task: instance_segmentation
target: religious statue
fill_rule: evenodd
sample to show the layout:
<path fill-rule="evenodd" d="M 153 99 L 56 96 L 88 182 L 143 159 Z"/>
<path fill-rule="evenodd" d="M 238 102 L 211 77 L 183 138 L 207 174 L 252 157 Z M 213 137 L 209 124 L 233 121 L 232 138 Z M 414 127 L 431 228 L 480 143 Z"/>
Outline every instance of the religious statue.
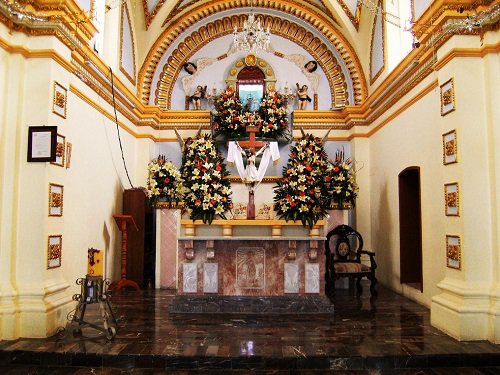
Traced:
<path fill-rule="evenodd" d="M 246 111 L 251 112 L 256 112 L 259 108 L 259 104 L 258 102 L 251 93 L 249 93 L 246 98 L 246 102 L 244 108 Z"/>
<path fill-rule="evenodd" d="M 258 167 L 257 169 L 256 164 L 256 158 L 260 155 L 269 147 L 269 143 L 267 142 L 264 147 L 260 148 L 256 153 L 253 149 L 244 150 L 238 145 L 240 152 L 247 157 L 247 163 L 242 180 L 250 191 L 254 191 L 256 184 L 260 183 L 262 179 L 259 175 Z"/>
<path fill-rule="evenodd" d="M 308 86 L 304 84 L 301 88 L 298 83 L 296 83 L 298 100 L 299 100 L 299 110 L 305 110 L 307 106 L 307 102 L 311 102 L 312 100 L 308 95 Z"/>
<path fill-rule="evenodd" d="M 198 85 L 195 90 L 193 94 L 190 98 L 193 104 L 193 109 L 197 110 L 201 110 L 201 98 L 205 98 L 206 94 L 207 86 L 205 85 L 204 87 L 200 85 Z"/>

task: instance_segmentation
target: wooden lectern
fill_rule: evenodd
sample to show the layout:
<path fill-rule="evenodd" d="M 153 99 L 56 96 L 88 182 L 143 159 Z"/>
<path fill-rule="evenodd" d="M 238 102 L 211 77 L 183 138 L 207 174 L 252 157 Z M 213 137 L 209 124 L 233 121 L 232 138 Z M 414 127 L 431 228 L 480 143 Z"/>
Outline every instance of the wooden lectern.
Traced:
<path fill-rule="evenodd" d="M 136 231 L 138 228 L 132 216 L 130 215 L 113 215 L 114 218 L 122 234 L 121 262 L 121 279 L 117 281 L 114 281 L 110 287 L 110 289 L 119 290 L 124 287 L 132 287 L 138 291 L 142 291 L 141 290 L 137 283 L 132 280 L 127 280 L 126 276 L 127 272 L 127 225 L 133 225 Z"/>

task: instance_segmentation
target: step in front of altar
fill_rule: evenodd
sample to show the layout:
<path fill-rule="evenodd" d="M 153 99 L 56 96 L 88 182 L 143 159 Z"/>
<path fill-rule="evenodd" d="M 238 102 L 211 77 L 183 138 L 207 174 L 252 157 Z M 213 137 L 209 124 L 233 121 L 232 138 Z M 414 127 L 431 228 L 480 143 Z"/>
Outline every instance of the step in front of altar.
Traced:
<path fill-rule="evenodd" d="M 334 311 L 334 304 L 325 296 L 314 295 L 308 296 L 217 296 L 219 295 L 204 296 L 176 295 L 173 300 L 169 310 L 171 314 L 250 314 L 283 315 L 322 314 L 333 315 Z"/>

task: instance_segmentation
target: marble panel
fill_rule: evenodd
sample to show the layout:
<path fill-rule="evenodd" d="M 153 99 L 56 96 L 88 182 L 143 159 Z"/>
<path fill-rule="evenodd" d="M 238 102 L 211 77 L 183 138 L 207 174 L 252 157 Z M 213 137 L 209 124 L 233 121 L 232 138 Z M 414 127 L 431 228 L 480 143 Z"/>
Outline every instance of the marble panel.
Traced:
<path fill-rule="evenodd" d="M 284 263 L 284 293 L 299 293 L 299 268 L 298 264 L 294 263 Z"/>
<path fill-rule="evenodd" d="M 265 251 L 263 248 L 255 247 L 241 247 L 236 250 L 236 280 L 238 288 L 247 289 L 265 289 Z"/>
<path fill-rule="evenodd" d="M 198 280 L 197 269 L 197 265 L 194 263 L 184 263 L 183 266 L 183 292 L 186 293 L 196 293 L 197 291 L 197 284 Z"/>
<path fill-rule="evenodd" d="M 320 267 L 318 263 L 305 263 L 305 293 L 320 293 Z"/>
<path fill-rule="evenodd" d="M 159 233 L 158 246 L 157 244 L 156 287 L 158 288 L 177 289 L 178 282 L 177 277 L 177 225 L 180 212 L 179 210 L 167 209 L 159 209 L 157 212 L 157 233 Z"/>
<path fill-rule="evenodd" d="M 203 284 L 203 289 L 204 293 L 218 293 L 218 263 L 204 263 Z"/>

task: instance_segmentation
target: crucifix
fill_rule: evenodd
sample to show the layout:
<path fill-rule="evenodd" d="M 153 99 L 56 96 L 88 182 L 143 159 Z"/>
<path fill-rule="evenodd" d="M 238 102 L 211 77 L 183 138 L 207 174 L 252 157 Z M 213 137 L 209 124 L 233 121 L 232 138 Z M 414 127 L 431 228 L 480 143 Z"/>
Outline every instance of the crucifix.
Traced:
<path fill-rule="evenodd" d="M 259 130 L 259 126 L 246 126 L 246 131 L 249 135 L 249 141 L 239 141 L 238 143 L 241 148 L 249 151 L 247 158 L 246 175 L 243 181 L 249 188 L 249 199 L 247 207 L 247 219 L 251 220 L 255 219 L 254 186 L 258 182 L 252 174 L 255 169 L 256 171 L 255 163 L 255 159 L 269 144 L 268 142 L 260 141 L 256 141 L 256 134 Z M 258 153 L 256 149 L 260 149 Z"/>

